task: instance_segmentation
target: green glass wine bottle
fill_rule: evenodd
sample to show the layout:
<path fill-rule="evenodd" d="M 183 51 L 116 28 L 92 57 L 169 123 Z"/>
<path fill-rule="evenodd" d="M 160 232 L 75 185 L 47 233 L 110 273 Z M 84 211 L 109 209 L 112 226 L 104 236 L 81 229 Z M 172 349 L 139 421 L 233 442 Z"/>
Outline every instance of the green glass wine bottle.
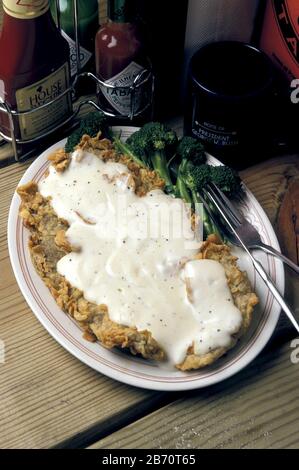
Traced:
<path fill-rule="evenodd" d="M 94 42 L 99 23 L 99 4 L 98 0 L 78 0 L 78 10 L 80 51 L 80 71 L 90 71 L 94 72 L 95 68 L 94 57 Z M 60 14 L 60 22 L 64 37 L 68 41 L 70 48 L 71 75 L 74 76 L 77 70 L 77 60 L 75 40 L 74 15 L 74 4 L 73 0 L 59 0 Z M 56 0 L 51 0 L 51 7 L 52 15 L 57 23 Z M 83 90 L 87 92 L 91 90 Z"/>

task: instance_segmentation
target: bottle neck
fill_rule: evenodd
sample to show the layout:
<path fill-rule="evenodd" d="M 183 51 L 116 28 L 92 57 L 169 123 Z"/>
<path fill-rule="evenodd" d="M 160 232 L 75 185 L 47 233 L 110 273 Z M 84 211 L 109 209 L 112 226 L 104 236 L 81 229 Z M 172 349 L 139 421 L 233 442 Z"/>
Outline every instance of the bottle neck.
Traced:
<path fill-rule="evenodd" d="M 33 19 L 38 17 L 44 14 L 49 10 L 49 0 L 29 0 L 23 3 L 16 0 L 3 0 L 3 8 L 5 13 L 10 16 L 19 19 Z"/>
<path fill-rule="evenodd" d="M 111 21 L 115 23 L 127 23 L 131 21 L 132 20 L 132 16 L 131 11 L 128 0 L 109 0 L 108 7 L 108 16 Z"/>

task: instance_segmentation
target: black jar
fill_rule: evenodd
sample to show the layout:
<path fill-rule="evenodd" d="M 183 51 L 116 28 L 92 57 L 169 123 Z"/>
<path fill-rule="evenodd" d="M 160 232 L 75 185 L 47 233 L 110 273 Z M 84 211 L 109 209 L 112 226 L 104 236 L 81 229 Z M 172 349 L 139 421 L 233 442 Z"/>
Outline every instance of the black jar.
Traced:
<path fill-rule="evenodd" d="M 260 153 L 270 145 L 274 105 L 274 72 L 271 62 L 265 54 L 249 44 L 232 41 L 225 41 L 206 45 L 195 53 L 190 61 L 185 119 L 185 133 L 200 139 L 208 151 L 222 160 L 237 168 L 242 168 L 257 161 Z"/>

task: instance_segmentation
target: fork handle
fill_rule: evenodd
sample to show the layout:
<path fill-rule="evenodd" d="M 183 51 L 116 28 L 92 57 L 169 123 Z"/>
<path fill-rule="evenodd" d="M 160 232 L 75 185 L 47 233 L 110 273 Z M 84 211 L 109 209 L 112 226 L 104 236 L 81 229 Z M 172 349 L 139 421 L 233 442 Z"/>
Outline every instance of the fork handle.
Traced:
<path fill-rule="evenodd" d="M 271 292 L 286 314 L 297 331 L 299 334 L 299 327 L 298 323 L 293 314 L 291 310 L 281 295 L 270 277 L 266 272 L 263 267 L 261 263 L 258 261 L 252 256 L 251 257 L 252 261 L 256 270 L 259 274 Z"/>
<path fill-rule="evenodd" d="M 263 251 L 276 257 L 280 259 L 286 264 L 295 272 L 299 275 L 299 266 L 297 265 L 287 257 L 272 247 L 268 245 L 263 243 L 260 243 L 257 245 L 252 246 L 252 248 L 262 249 Z"/>

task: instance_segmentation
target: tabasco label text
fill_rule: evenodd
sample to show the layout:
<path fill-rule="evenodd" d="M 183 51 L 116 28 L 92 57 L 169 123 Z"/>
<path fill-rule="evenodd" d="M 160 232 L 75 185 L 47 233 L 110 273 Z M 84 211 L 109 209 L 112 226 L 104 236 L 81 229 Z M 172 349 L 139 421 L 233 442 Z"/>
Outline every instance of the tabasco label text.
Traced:
<path fill-rule="evenodd" d="M 263 28 L 260 42 L 260 46 L 270 57 L 277 66 L 281 68 L 289 79 L 299 78 L 299 0 L 268 0 L 264 20 Z"/>

